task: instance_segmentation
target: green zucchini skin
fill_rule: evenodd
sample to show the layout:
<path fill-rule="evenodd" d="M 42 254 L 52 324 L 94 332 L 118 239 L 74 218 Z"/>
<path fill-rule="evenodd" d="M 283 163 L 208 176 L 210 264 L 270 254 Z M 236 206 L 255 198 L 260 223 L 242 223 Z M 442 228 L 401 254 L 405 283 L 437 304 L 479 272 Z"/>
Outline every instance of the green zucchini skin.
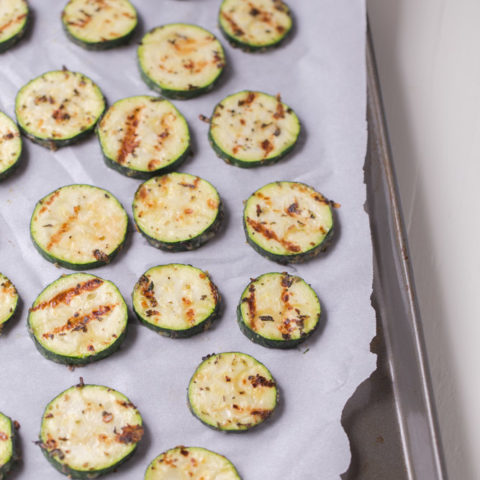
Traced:
<path fill-rule="evenodd" d="M 37 443 L 40 447 L 42 452 L 51 465 L 62 474 L 66 475 L 70 478 L 84 480 L 97 478 L 114 471 L 125 462 L 134 455 L 140 440 L 136 441 L 131 451 L 118 461 L 113 464 L 103 468 L 92 470 L 78 470 L 61 461 L 63 453 L 56 448 L 53 449 L 43 442 L 42 435 L 45 421 L 47 417 L 50 405 L 60 398 L 80 388 L 93 388 L 104 389 L 121 397 L 127 406 L 127 408 L 133 407 L 136 412 L 138 421 L 137 425 L 141 428 L 143 436 L 143 420 L 135 406 L 123 395 L 119 392 L 107 387 L 99 385 L 85 385 L 81 384 L 70 388 L 61 393 L 56 397 L 46 406 L 42 419 L 41 431 L 39 435 L 39 441 Z"/>
<path fill-rule="evenodd" d="M 171 338 L 187 338 L 210 329 L 212 325 L 218 317 L 221 304 L 221 297 L 216 286 L 210 278 L 208 274 L 190 265 L 176 264 L 169 264 L 151 268 L 142 275 L 136 285 L 132 294 L 132 303 L 134 312 L 141 323 L 147 327 L 163 336 Z M 150 321 L 148 316 L 141 311 L 138 304 L 141 298 L 145 298 L 145 296 L 141 297 L 136 302 L 136 297 L 142 294 L 135 294 L 140 291 L 142 282 L 150 284 L 145 287 L 146 291 L 152 291 L 148 288 L 154 283 L 147 277 L 156 271 L 170 268 L 177 269 L 170 275 L 180 276 L 183 269 L 189 269 L 193 270 L 209 283 L 209 292 L 212 294 L 215 305 L 211 313 L 198 323 L 190 328 L 178 329 L 163 327 Z M 192 302 L 192 309 L 196 305 Z"/>
<path fill-rule="evenodd" d="M 11 48 L 20 41 L 27 31 L 31 23 L 31 13 L 30 9 L 26 0 L 24 0 L 25 8 L 26 6 L 26 11 L 23 23 L 19 31 L 9 38 L 5 40 L 0 42 L 0 54 L 5 52 Z"/>
<path fill-rule="evenodd" d="M 0 465 L 0 480 L 6 478 L 7 474 L 13 467 L 18 457 L 18 435 L 17 430 L 14 423 L 11 418 L 5 415 L 0 412 L 0 419 L 6 421 L 9 426 L 10 430 L 10 437 L 9 441 L 11 442 L 11 454 L 8 460 L 4 463 Z"/>
<path fill-rule="evenodd" d="M 0 315 L 0 334 L 2 330 L 7 324 L 10 321 L 14 318 L 17 312 L 19 302 L 19 296 L 17 291 L 15 287 L 11 281 L 5 276 L 0 273 L 0 288 L 3 289 L 8 290 L 8 294 L 13 297 L 13 302 L 8 311 L 4 316 Z M 1 307 L 0 310 L 1 313 Z"/>
<path fill-rule="evenodd" d="M 0 181 L 1 181 L 9 176 L 14 173 L 18 166 L 21 158 L 23 149 L 23 145 L 19 130 L 17 126 L 10 117 L 0 111 L 0 120 L 5 122 L 8 124 L 12 131 L 9 134 L 9 139 L 18 138 L 19 144 L 18 152 L 17 153 L 9 166 L 1 170 L 0 166 Z"/>

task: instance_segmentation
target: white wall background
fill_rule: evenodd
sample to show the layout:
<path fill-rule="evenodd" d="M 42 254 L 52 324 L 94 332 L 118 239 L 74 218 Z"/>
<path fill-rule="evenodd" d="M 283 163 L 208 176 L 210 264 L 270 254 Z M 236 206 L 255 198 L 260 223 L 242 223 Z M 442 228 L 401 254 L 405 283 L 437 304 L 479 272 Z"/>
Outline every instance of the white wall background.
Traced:
<path fill-rule="evenodd" d="M 480 0 L 368 0 L 368 8 L 386 111 L 387 120 L 410 246 L 442 436 L 450 480 L 480 480 L 480 151 Z"/>

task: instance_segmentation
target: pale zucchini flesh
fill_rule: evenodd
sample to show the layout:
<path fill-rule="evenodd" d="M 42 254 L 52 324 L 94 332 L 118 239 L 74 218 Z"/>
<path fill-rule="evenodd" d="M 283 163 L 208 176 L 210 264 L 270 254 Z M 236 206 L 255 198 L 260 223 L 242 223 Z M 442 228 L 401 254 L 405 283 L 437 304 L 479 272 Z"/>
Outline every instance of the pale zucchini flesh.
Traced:
<path fill-rule="evenodd" d="M 292 29 L 292 17 L 288 7 L 282 0 L 224 0 L 221 5 L 219 15 L 219 24 L 224 34 L 231 44 L 248 51 L 255 51 L 262 50 L 279 45 L 286 37 Z"/>
<path fill-rule="evenodd" d="M 114 47 L 126 42 L 133 34 L 137 25 L 137 14 L 135 8 L 128 0 L 69 0 L 62 13 L 62 21 L 67 34 L 72 41 L 87 49 L 104 49 Z"/>
<path fill-rule="evenodd" d="M 198 419 L 210 427 L 224 431 L 245 431 L 259 425 L 271 415 L 277 404 L 277 389 L 276 384 L 270 372 L 265 366 L 249 355 L 237 352 L 228 352 L 208 356 L 200 365 L 191 378 L 188 390 L 188 400 L 191 411 Z"/>
<path fill-rule="evenodd" d="M 227 97 L 216 106 L 210 120 L 209 139 L 216 153 L 227 162 L 242 167 L 252 167 L 275 163 L 292 150 L 300 135 L 300 122 L 292 109 L 281 101 L 280 94 L 275 97 L 261 92 L 249 91 L 242 91 Z"/>
<path fill-rule="evenodd" d="M 17 125 L 6 115 L 2 112 L 0 112 L 0 180 L 4 178 L 14 170 L 18 163 L 22 150 L 22 142 Z"/>
<path fill-rule="evenodd" d="M 283 273 L 267 273 L 253 280 L 243 292 L 238 309 L 238 322 L 243 333 L 253 341 L 267 347 L 286 348 L 292 348 L 309 337 L 318 326 L 321 312 L 320 302 L 314 290 L 303 280 L 299 277 Z"/>
<path fill-rule="evenodd" d="M 197 480 L 201 479 L 206 480 L 241 480 L 237 471 L 231 462 L 224 456 L 201 447 L 190 447 L 178 446 L 167 451 L 159 455 L 150 463 L 145 474 L 144 480 Z"/>
<path fill-rule="evenodd" d="M 144 36 L 138 50 L 138 58 L 140 70 L 145 81 L 152 88 L 167 96 L 174 98 L 190 98 L 209 91 L 217 82 L 225 67 L 225 57 L 222 45 L 212 33 L 196 25 L 184 24 L 168 24 L 154 29 Z"/>
<path fill-rule="evenodd" d="M 177 264 L 171 264 L 153 267 L 143 274 L 135 286 L 132 297 L 134 311 L 142 322 L 149 327 L 164 335 L 172 337 L 185 337 L 208 329 L 217 316 L 220 298 L 217 288 L 206 273 L 199 269 L 189 265 Z"/>
<path fill-rule="evenodd" d="M 142 419 L 136 407 L 122 394 L 106 386 L 79 384 L 61 393 L 46 406 L 42 419 L 39 444 L 44 454 L 54 467 L 71 478 L 95 478 L 116 468 L 132 455 L 143 435 Z"/>
<path fill-rule="evenodd" d="M 29 8 L 26 0 L 2 0 L 0 3 L 0 53 L 6 50 L 19 40 L 25 31 L 27 26 L 29 14 Z"/>
<path fill-rule="evenodd" d="M 190 137 L 189 130 L 186 120 L 170 101 L 157 97 L 137 96 L 120 100 L 110 107 L 98 125 L 97 131 L 100 142 L 107 164 L 121 173 L 138 178 L 149 178 L 179 165 L 190 152 Z"/>
<path fill-rule="evenodd" d="M 28 328 L 40 352 L 47 358 L 60 363 L 71 364 L 84 364 L 103 358 L 118 349 L 125 336 L 128 318 L 127 307 L 121 294 L 113 283 L 90 274 L 76 273 L 61 277 L 45 288 L 37 298 L 30 309 L 28 320 Z"/>
<path fill-rule="evenodd" d="M 297 263 L 311 259 L 324 249 L 333 232 L 332 202 L 311 187 L 302 183 L 282 181 L 268 184 L 258 190 L 248 198 L 244 210 L 244 227 L 248 243 L 258 252 L 279 263 Z"/>
<path fill-rule="evenodd" d="M 149 240 L 152 245 L 169 250 L 185 250 L 197 248 L 214 236 L 220 225 L 222 216 L 221 201 L 217 191 L 210 183 L 197 176 L 184 173 L 169 173 L 146 181 L 140 186 L 135 195 L 133 205 L 134 220 L 141 233 Z"/>
<path fill-rule="evenodd" d="M 62 187 L 49 194 L 38 202 L 32 216 L 30 229 L 33 242 L 41 254 L 48 260 L 68 268 L 75 269 L 93 268 L 109 263 L 124 243 L 127 231 L 128 220 L 126 212 L 116 198 L 110 193 L 98 187 L 77 184 Z"/>
<path fill-rule="evenodd" d="M 0 479 L 4 479 L 4 474 L 6 474 L 10 468 L 13 460 L 14 452 L 14 437 L 15 433 L 13 425 L 11 419 L 0 412 Z"/>
<path fill-rule="evenodd" d="M 55 148 L 70 144 L 78 140 L 91 131 L 105 110 L 105 100 L 98 86 L 92 80 L 80 73 L 63 70 L 48 72 L 34 79 L 21 88 L 16 97 L 15 108 L 17 121 L 22 132 L 32 140 L 46 147 Z"/>
<path fill-rule="evenodd" d="M 12 283 L 7 277 L 0 273 L 0 332 L 2 327 L 6 322 L 12 318 L 15 313 L 17 307 L 18 301 L 18 294 L 15 287 Z"/>

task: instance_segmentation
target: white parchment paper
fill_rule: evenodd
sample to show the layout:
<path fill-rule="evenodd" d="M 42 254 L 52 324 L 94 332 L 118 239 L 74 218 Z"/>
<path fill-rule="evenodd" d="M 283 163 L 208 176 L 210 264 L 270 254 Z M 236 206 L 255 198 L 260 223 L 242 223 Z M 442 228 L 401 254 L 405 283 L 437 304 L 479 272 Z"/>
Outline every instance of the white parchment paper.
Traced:
<path fill-rule="evenodd" d="M 40 356 L 26 330 L 28 308 L 42 288 L 67 272 L 42 259 L 29 239 L 29 221 L 36 201 L 54 189 L 70 183 L 88 183 L 110 190 L 122 202 L 131 217 L 131 201 L 140 181 L 124 177 L 105 166 L 96 137 L 54 153 L 25 140 L 25 153 L 19 172 L 0 184 L 0 269 L 17 287 L 24 304 L 19 317 L 0 339 L 0 410 L 21 422 L 23 463 L 10 478 L 24 480 L 65 478 L 49 465 L 33 441 L 37 439 L 43 408 L 55 395 L 84 378 L 86 383 L 105 384 L 123 392 L 137 405 L 145 421 L 146 433 L 135 456 L 111 477 L 120 480 L 142 478 L 147 465 L 157 454 L 176 445 L 201 446 L 220 452 L 232 460 L 245 480 L 336 480 L 351 462 L 348 440 L 340 424 L 341 411 L 358 384 L 375 368 L 375 358 L 369 351 L 369 343 L 375 332 L 374 313 L 370 304 L 372 277 L 371 239 L 364 204 L 363 166 L 366 148 L 365 9 L 363 0 L 290 0 L 297 24 L 291 40 L 279 49 L 263 54 L 246 54 L 227 45 L 217 27 L 218 0 L 136 0 L 144 31 L 167 22 L 192 22 L 211 30 L 224 42 L 229 68 L 218 89 L 198 99 L 174 102 L 188 120 L 193 134 L 195 155 L 180 170 L 204 177 L 218 187 L 227 211 L 224 229 L 215 239 L 197 251 L 169 254 L 151 247 L 138 233 L 131 231 L 125 249 L 110 266 L 91 271 L 117 284 L 130 306 L 130 295 L 137 278 L 151 266 L 170 262 L 189 263 L 209 271 L 224 297 L 224 313 L 213 330 L 186 340 L 166 339 L 143 327 L 132 317 L 127 339 L 120 351 L 105 360 L 71 371 Z M 0 56 L 0 109 L 13 117 L 15 96 L 19 88 L 40 73 L 65 67 L 85 73 L 99 84 L 110 104 L 123 97 L 152 93 L 141 80 L 136 65 L 136 44 L 108 52 L 87 52 L 68 41 L 60 25 L 61 0 L 30 0 L 34 13 L 33 31 L 15 48 Z M 342 206 L 336 212 L 338 225 L 334 246 L 311 262 L 293 267 L 282 267 L 258 255 L 245 242 L 241 220 L 243 201 L 260 186 L 275 180 L 294 180 L 307 183 Z M 193 417 L 186 406 L 186 387 L 194 370 L 205 354 L 239 350 L 255 356 L 271 370 L 280 387 L 281 405 L 272 419 L 253 432 L 229 435 L 210 430 Z M 208 126 L 198 120 L 198 114 L 210 115 L 215 104 L 226 95 L 244 89 L 256 89 L 273 94 L 280 92 L 284 101 L 295 109 L 303 124 L 302 140 L 290 158 L 276 165 L 248 171 L 228 165 L 216 157 L 207 142 Z M 323 328 L 302 346 L 291 351 L 270 350 L 250 342 L 237 328 L 235 311 L 240 295 L 250 278 L 269 271 L 286 271 L 300 275 L 316 289 L 323 306 Z"/>

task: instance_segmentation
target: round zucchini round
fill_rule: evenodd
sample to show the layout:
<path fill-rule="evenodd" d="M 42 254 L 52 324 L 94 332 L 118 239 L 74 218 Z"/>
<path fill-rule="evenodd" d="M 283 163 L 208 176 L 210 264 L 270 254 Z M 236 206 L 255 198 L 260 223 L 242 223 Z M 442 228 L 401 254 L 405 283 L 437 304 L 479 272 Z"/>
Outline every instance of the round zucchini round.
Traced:
<path fill-rule="evenodd" d="M 139 231 L 154 247 L 170 251 L 184 251 L 198 248 L 212 238 L 220 228 L 223 215 L 222 203 L 219 195 L 215 188 L 208 182 L 196 176 L 184 173 L 170 173 L 165 175 L 153 178 L 141 184 L 135 195 L 133 203 L 133 212 L 134 220 Z"/>
<path fill-rule="evenodd" d="M 267 273 L 251 281 L 242 294 L 237 310 L 237 318 L 240 329 L 250 340 L 263 346 L 273 348 L 293 348 L 308 338 L 315 330 L 319 324 L 321 309 L 318 297 L 312 288 L 301 278 L 284 273 Z"/>
<path fill-rule="evenodd" d="M 14 315 L 16 311 L 18 304 L 18 299 L 19 297 L 15 287 L 12 283 L 7 277 L 0 273 L 0 333 L 2 328 Z"/>
<path fill-rule="evenodd" d="M 114 470 L 132 455 L 143 435 L 142 418 L 137 409 L 126 396 L 106 386 L 81 384 L 64 391 L 52 400 L 46 407 L 42 418 L 39 444 L 45 456 L 54 467 L 62 473 L 76 479 L 93 479 Z"/>
<path fill-rule="evenodd" d="M 144 36 L 138 49 L 138 59 L 140 71 L 143 79 L 149 87 L 170 98 L 181 99 L 192 98 L 207 92 L 213 88 L 219 79 L 224 69 L 226 60 L 222 45 L 212 33 L 196 25 L 177 23 L 154 28 Z"/>
<path fill-rule="evenodd" d="M 20 40 L 26 31 L 30 15 L 30 12 L 28 4 L 26 0 L 3 0 L 0 4 L 0 53 L 6 51 Z"/>
<path fill-rule="evenodd" d="M 102 50 L 116 47 L 125 44 L 132 38 L 138 23 L 136 10 L 128 0 L 104 0 L 100 1 L 84 0 L 69 0 L 62 13 L 62 23 L 68 38 L 77 45 L 89 50 Z"/>
<path fill-rule="evenodd" d="M 62 187 L 52 192 L 40 200 L 35 207 L 31 220 L 30 227 L 31 237 L 35 246 L 44 258 L 54 263 L 70 269 L 77 270 L 95 268 L 109 263 L 123 246 L 127 234 L 128 218 L 124 209 L 117 199 L 109 192 L 100 188 L 88 185 L 76 184 Z"/>
<path fill-rule="evenodd" d="M 83 74 L 65 70 L 59 71 L 50 71 L 34 79 L 21 88 L 16 97 L 15 106 L 17 121 L 21 131 L 33 141 L 47 148 L 54 149 L 75 143 L 90 133 L 105 110 L 105 99 L 99 87 L 91 80 Z"/>
<path fill-rule="evenodd" d="M 37 348 L 46 358 L 62 364 L 73 365 L 85 364 L 105 358 L 118 350 L 126 335 L 128 316 L 127 306 L 117 287 L 111 282 L 87 273 L 75 273 L 62 276 L 44 289 L 37 298 L 30 309 L 28 320 L 28 328 Z"/>
<path fill-rule="evenodd" d="M 293 149 L 298 139 L 301 129 L 299 120 L 293 110 L 281 101 L 280 94 L 275 97 L 261 92 L 247 91 L 242 91 L 227 97 L 216 105 L 210 120 L 209 140 L 217 155 L 228 163 L 241 167 L 247 168 L 273 164 L 279 161 Z"/>
<path fill-rule="evenodd" d="M 14 171 L 18 164 L 22 151 L 22 140 L 17 125 L 6 115 L 2 112 L 0 112 L 0 180 L 4 179 Z"/>
<path fill-rule="evenodd" d="M 283 181 L 268 184 L 259 189 L 249 197 L 245 204 L 243 220 L 247 241 L 258 253 L 272 260 L 282 264 L 304 262 L 314 257 L 325 249 L 333 233 L 333 218 L 331 202 L 311 187 L 302 183 Z"/>
<path fill-rule="evenodd" d="M 135 286 L 132 296 L 134 311 L 141 322 L 151 329 L 165 336 L 173 338 L 185 338 L 209 329 L 214 321 L 218 316 L 220 301 L 220 296 L 217 288 L 206 272 L 189 265 L 177 264 L 170 264 L 153 267 L 143 274 Z"/>
<path fill-rule="evenodd" d="M 276 383 L 268 369 L 261 363 L 249 355 L 237 352 L 226 352 L 228 353 L 213 354 L 206 357 L 196 370 L 191 379 L 188 389 L 188 402 L 193 415 L 209 427 L 227 432 L 240 432 L 248 430 L 258 425 L 271 416 L 277 404 L 278 398 Z"/>
<path fill-rule="evenodd" d="M 111 106 L 103 117 L 98 126 L 97 131 L 104 156 L 107 165 L 125 175 L 137 178 L 148 178 L 171 170 L 179 166 L 190 153 L 190 135 L 188 125 L 185 119 L 172 103 L 162 98 L 145 96 L 136 96 L 120 100 Z"/>
<path fill-rule="evenodd" d="M 177 480 L 184 480 L 199 479 L 210 480 L 214 479 L 223 480 L 241 480 L 240 476 L 232 463 L 224 456 L 201 447 L 190 447 L 178 446 L 167 451 L 159 455 L 151 462 L 146 471 L 144 480 L 168 480 L 174 478 Z"/>
<path fill-rule="evenodd" d="M 224 0 L 221 5 L 219 15 L 219 24 L 223 33 L 232 46 L 237 47 L 248 52 L 256 52 L 279 46 L 291 31 L 293 23 L 289 7 L 281 0 L 254 0 L 250 1 L 240 0 Z"/>
<path fill-rule="evenodd" d="M 3 479 L 11 468 L 15 460 L 16 438 L 16 431 L 12 421 L 10 418 L 0 412 L 0 479 Z"/>

